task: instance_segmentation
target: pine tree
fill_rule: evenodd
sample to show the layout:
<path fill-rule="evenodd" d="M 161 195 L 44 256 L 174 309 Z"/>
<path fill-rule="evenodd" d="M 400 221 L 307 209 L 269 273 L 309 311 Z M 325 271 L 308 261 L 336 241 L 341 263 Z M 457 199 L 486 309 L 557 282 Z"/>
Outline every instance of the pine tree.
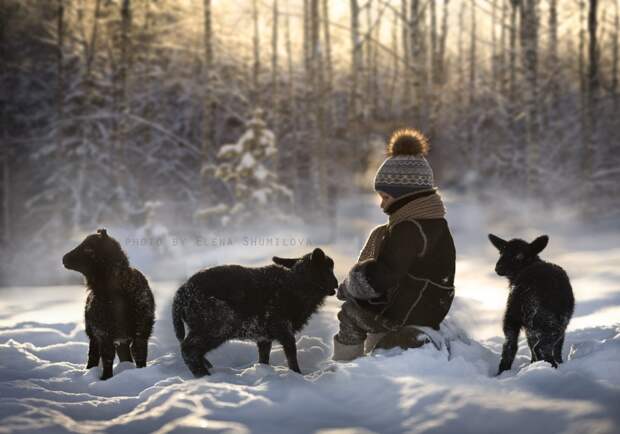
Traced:
<path fill-rule="evenodd" d="M 219 204 L 196 211 L 196 217 L 211 223 L 216 222 L 223 226 L 237 226 L 250 222 L 256 223 L 262 219 L 273 221 L 287 218 L 278 209 L 278 204 L 285 201 L 292 202 L 293 198 L 292 192 L 279 182 L 277 175 L 273 169 L 273 160 L 277 152 L 274 133 L 265 126 L 262 109 L 256 109 L 247 124 L 247 130 L 236 143 L 223 145 L 217 153 L 217 163 L 208 166 L 209 175 L 222 181 L 226 186 L 229 196 Z"/>

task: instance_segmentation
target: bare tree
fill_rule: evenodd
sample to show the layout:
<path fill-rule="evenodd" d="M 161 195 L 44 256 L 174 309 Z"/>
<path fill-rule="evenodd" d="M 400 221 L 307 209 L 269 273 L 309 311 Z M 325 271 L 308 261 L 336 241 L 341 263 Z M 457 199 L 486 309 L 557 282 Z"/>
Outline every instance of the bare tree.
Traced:
<path fill-rule="evenodd" d="M 458 69 L 457 73 L 458 79 L 458 85 L 459 89 L 456 93 L 457 102 L 459 103 L 459 110 L 464 113 L 464 100 L 462 96 L 461 87 L 465 81 L 465 23 L 466 1 L 461 2 L 458 19 L 458 38 L 457 47 L 458 51 L 457 60 Z"/>
<path fill-rule="evenodd" d="M 272 96 L 271 106 L 273 117 L 273 130 L 278 132 L 279 120 L 279 102 L 278 98 L 279 92 L 279 87 L 278 83 L 279 77 L 278 46 L 279 15 L 278 4 L 278 0 L 273 0 L 272 11 L 272 54 L 271 71 L 272 75 L 271 84 L 271 98 Z"/>
<path fill-rule="evenodd" d="M 498 62 L 499 52 L 497 44 L 497 0 L 492 0 L 491 5 L 491 65 L 492 87 L 494 91 L 497 91 L 497 87 L 500 82 L 499 75 L 499 66 Z"/>
<path fill-rule="evenodd" d="M 288 0 L 287 0 L 286 5 L 285 37 L 285 46 L 287 59 L 288 77 L 287 99 L 294 105 L 294 94 L 293 89 L 294 75 L 292 45 L 290 30 L 290 13 Z"/>
<path fill-rule="evenodd" d="M 325 58 L 326 80 L 326 96 L 331 99 L 331 93 L 333 89 L 334 69 L 333 65 L 332 52 L 329 11 L 329 0 L 322 0 L 321 7 L 322 5 L 321 11 L 323 27 L 323 34 Z"/>
<path fill-rule="evenodd" d="M 537 174 L 540 152 L 539 143 L 538 76 L 538 0 L 523 0 L 521 4 L 521 28 L 520 37 L 522 48 L 522 60 L 525 82 L 524 95 L 525 93 L 524 105 L 526 126 L 525 137 L 527 160 L 527 190 L 529 194 L 535 193 L 538 187 L 537 182 Z"/>
<path fill-rule="evenodd" d="M 359 73 L 362 68 L 362 59 L 360 35 L 359 13 L 360 13 L 359 5 L 357 0 L 350 0 L 351 16 L 351 78 L 350 101 L 351 111 L 353 117 L 357 117 L 359 110 Z"/>
<path fill-rule="evenodd" d="M 399 81 L 400 64 L 401 60 L 399 57 L 399 17 L 398 12 L 395 8 L 393 12 L 392 29 L 392 34 L 391 49 L 394 54 L 392 57 L 392 74 L 388 92 L 387 109 L 390 114 L 394 114 L 395 94 Z"/>
<path fill-rule="evenodd" d="M 64 66 L 64 51 L 65 29 L 65 15 L 64 0 L 57 0 L 57 85 L 57 92 L 56 96 L 57 112 L 56 138 L 57 142 L 57 157 L 62 157 L 64 149 L 63 125 L 64 119 L 64 106 L 65 98 L 64 91 L 65 87 Z"/>
<path fill-rule="evenodd" d="M 410 24 L 409 28 L 411 59 L 411 65 L 414 76 L 413 79 L 413 118 L 418 125 L 423 119 L 423 106 L 422 102 L 426 100 L 426 92 L 428 83 L 427 64 L 427 53 L 425 23 L 426 11 L 425 5 L 419 0 L 411 0 L 410 9 Z"/>
<path fill-rule="evenodd" d="M 585 135 L 586 133 L 586 112 L 587 96 L 585 65 L 585 0 L 579 0 L 579 35 L 578 70 L 579 78 L 580 100 L 581 127 L 584 142 L 586 139 Z"/>
<path fill-rule="evenodd" d="M 510 41 L 509 64 L 510 71 L 509 76 L 509 100 L 512 108 L 511 113 L 511 124 L 514 124 L 514 118 L 516 113 L 517 91 L 517 24 L 518 10 L 520 6 L 520 0 L 511 0 L 510 29 L 510 33 L 509 37 Z"/>
<path fill-rule="evenodd" d="M 324 104 L 322 100 L 324 92 L 323 64 L 321 55 L 320 42 L 320 23 L 319 0 L 311 0 L 310 17 L 311 45 L 310 58 L 312 85 L 312 99 L 314 111 L 315 121 L 318 131 L 317 158 L 319 165 L 319 177 L 318 181 L 319 193 L 319 202 L 325 211 L 329 205 L 327 201 L 327 174 L 326 163 L 327 159 L 326 150 L 326 136 Z"/>
<path fill-rule="evenodd" d="M 117 186 L 116 190 L 118 194 L 124 194 L 125 188 L 127 184 L 126 150 L 129 124 L 128 79 L 131 61 L 130 58 L 132 50 L 131 45 L 132 10 L 131 0 L 123 0 L 121 4 L 120 53 L 117 82 L 115 85 L 116 89 L 116 118 L 114 132 L 115 151 L 118 156 L 116 167 L 115 175 Z M 123 197 L 118 197 L 119 204 L 125 203 L 127 198 Z"/>
<path fill-rule="evenodd" d="M 548 45 L 548 61 L 551 98 L 551 110 L 554 115 L 557 113 L 559 103 L 560 93 L 558 74 L 560 73 L 560 69 L 558 53 L 558 31 L 557 8 L 557 0 L 549 0 L 549 15 L 548 28 L 549 32 Z"/>
<path fill-rule="evenodd" d="M 368 0 L 365 6 L 366 10 L 366 33 L 364 39 L 365 47 L 365 63 L 364 67 L 365 89 L 362 95 L 363 102 L 362 107 L 365 115 L 372 112 L 371 104 L 374 99 L 373 94 L 373 85 L 372 83 L 373 77 L 372 73 L 373 69 L 373 49 L 374 45 L 372 42 L 372 33 L 373 25 L 372 20 L 373 4 L 373 0 Z"/>
<path fill-rule="evenodd" d="M 615 11 L 614 26 L 612 48 L 612 57 L 611 86 L 610 88 L 613 100 L 613 110 L 616 114 L 620 108 L 620 97 L 618 89 L 618 83 L 619 79 L 618 74 L 619 53 L 620 33 L 619 1 L 615 0 Z"/>
<path fill-rule="evenodd" d="M 506 33 L 507 35 L 507 25 L 506 21 L 508 13 L 508 0 L 501 0 L 501 8 L 500 31 L 500 50 L 498 62 L 499 62 L 498 69 L 500 84 L 500 92 L 502 96 L 506 96 L 507 84 L 507 77 L 506 54 L 508 50 L 506 42 L 507 40 Z"/>
<path fill-rule="evenodd" d="M 401 115 L 407 114 L 412 103 L 412 98 L 411 93 L 413 88 L 411 64 L 410 37 L 409 33 L 411 24 L 408 15 L 408 0 L 401 0 L 402 30 L 403 63 L 404 75 L 404 80 L 403 84 L 404 88 L 402 96 L 401 107 L 405 109 Z"/>
<path fill-rule="evenodd" d="M 253 34 L 253 62 L 252 75 L 253 91 L 252 104 L 256 106 L 260 105 L 259 98 L 259 91 L 261 66 L 260 61 L 260 43 L 259 20 L 258 5 L 257 0 L 252 0 L 252 17 L 254 33 Z"/>
<path fill-rule="evenodd" d="M 596 149 L 596 139 L 599 90 L 600 84 L 599 77 L 597 31 L 598 23 L 597 17 L 598 7 L 598 0 L 589 0 L 588 25 L 589 44 L 588 45 L 588 64 L 587 89 L 587 128 L 584 159 L 585 179 L 590 182 L 586 182 L 586 189 L 589 190 L 589 185 L 592 179 L 594 167 L 594 160 Z M 590 191 L 586 191 L 586 197 L 589 197 Z"/>
<path fill-rule="evenodd" d="M 215 76 L 213 69 L 214 63 L 213 45 L 212 24 L 212 7 L 211 0 L 203 0 L 204 24 L 204 72 L 206 80 L 203 97 L 204 105 L 204 112 L 202 125 L 203 129 L 203 165 L 206 166 L 211 159 L 211 155 L 214 150 L 215 145 L 214 136 L 215 131 L 214 124 L 215 118 L 213 93 L 212 87 Z M 207 183 L 206 176 L 204 180 L 206 191 L 209 191 Z"/>
<path fill-rule="evenodd" d="M 430 2 L 431 24 L 430 36 L 431 36 L 431 79 L 430 83 L 432 96 L 430 103 L 431 107 L 429 133 L 432 139 L 435 133 L 437 120 L 439 120 L 443 95 L 442 88 L 445 82 L 445 51 L 448 27 L 449 0 L 443 1 L 443 9 L 441 23 L 441 27 L 438 28 L 437 23 L 435 2 Z"/>
<path fill-rule="evenodd" d="M 475 110 L 476 98 L 476 78 L 477 72 L 476 53 L 477 49 L 476 30 L 476 7 L 475 0 L 471 0 L 470 15 L 470 40 L 469 63 L 468 98 L 468 102 L 470 113 Z M 475 131 L 473 122 L 468 122 L 467 135 L 467 143 L 471 153 L 477 148 L 475 142 Z M 473 161 L 477 161 L 479 159 L 474 156 Z"/>

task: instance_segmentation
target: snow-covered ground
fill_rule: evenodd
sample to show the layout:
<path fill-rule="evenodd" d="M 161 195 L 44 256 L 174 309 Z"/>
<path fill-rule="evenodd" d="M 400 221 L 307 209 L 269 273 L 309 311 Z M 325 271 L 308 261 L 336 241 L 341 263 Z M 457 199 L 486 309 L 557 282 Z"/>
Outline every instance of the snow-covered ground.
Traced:
<path fill-rule="evenodd" d="M 149 366 L 138 370 L 127 364 L 116 365 L 114 378 L 99 382 L 99 368 L 84 370 L 87 348 L 82 316 L 85 293 L 81 286 L 0 288 L 0 432 L 177 432 L 284 433 L 514 433 L 619 433 L 620 425 L 620 230 L 587 230 L 575 224 L 566 213 L 507 210 L 505 215 L 489 215 L 466 199 L 449 201 L 449 221 L 454 231 L 459 254 L 457 266 L 457 297 L 443 331 L 451 345 L 438 350 L 431 345 L 410 351 L 393 350 L 347 363 L 335 364 L 329 360 L 332 336 L 337 330 L 338 301 L 333 297 L 298 337 L 299 359 L 304 376 L 288 371 L 281 347 L 274 346 L 271 366 L 258 365 L 255 344 L 233 341 L 212 352 L 209 358 L 216 367 L 212 376 L 194 380 L 180 359 L 170 320 L 170 300 L 180 281 L 161 281 L 161 265 L 150 270 L 151 284 L 158 303 L 156 329 L 150 344 Z M 565 266 L 572 280 L 578 305 L 564 346 L 565 363 L 557 370 L 542 362 L 529 365 L 529 351 L 522 340 L 513 370 L 495 378 L 502 341 L 501 318 L 507 292 L 506 282 L 492 273 L 496 254 L 485 238 L 489 228 L 504 237 L 517 236 L 531 238 L 543 231 L 551 236 L 550 246 L 541 256 Z M 200 266 L 220 262 L 266 264 L 272 254 L 307 251 L 308 247 L 234 244 L 207 250 L 203 256 L 179 256 L 168 265 L 189 274 Z M 324 247 L 337 263 L 337 273 L 341 279 L 353 262 L 367 229 L 385 218 L 370 205 L 342 226 L 340 242 Z M 149 267 L 137 249 L 127 248 L 130 257 L 141 267 Z M 523 216 L 545 214 L 544 224 Z M 305 236 L 296 232 L 285 237 Z"/>

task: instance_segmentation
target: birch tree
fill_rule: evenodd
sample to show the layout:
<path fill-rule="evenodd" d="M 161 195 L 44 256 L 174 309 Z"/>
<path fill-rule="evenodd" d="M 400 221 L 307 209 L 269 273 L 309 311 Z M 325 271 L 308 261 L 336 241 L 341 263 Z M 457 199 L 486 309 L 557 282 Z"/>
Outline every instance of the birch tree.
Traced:
<path fill-rule="evenodd" d="M 350 100 L 351 112 L 355 118 L 359 112 L 359 74 L 362 69 L 362 57 L 360 36 L 359 13 L 359 6 L 357 0 L 350 0 L 351 32 L 351 77 Z"/>
<path fill-rule="evenodd" d="M 522 48 L 522 64 L 525 81 L 525 97 L 524 102 L 525 106 L 526 138 L 525 136 L 527 161 L 527 190 L 529 194 L 534 194 L 537 190 L 537 174 L 540 152 L 539 145 L 538 78 L 538 0 L 523 0 L 521 6 L 521 29 L 520 36 Z"/>

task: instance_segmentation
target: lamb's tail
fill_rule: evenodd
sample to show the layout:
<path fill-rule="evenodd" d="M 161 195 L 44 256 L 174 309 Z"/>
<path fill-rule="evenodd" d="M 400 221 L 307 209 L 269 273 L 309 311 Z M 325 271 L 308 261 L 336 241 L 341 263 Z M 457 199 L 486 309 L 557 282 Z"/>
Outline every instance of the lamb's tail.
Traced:
<path fill-rule="evenodd" d="M 183 299 L 185 295 L 184 286 L 182 286 L 177 292 L 174 297 L 172 307 L 172 319 L 176 337 L 180 341 L 184 339 L 185 335 L 185 329 L 183 319 L 183 307 L 184 301 Z"/>

